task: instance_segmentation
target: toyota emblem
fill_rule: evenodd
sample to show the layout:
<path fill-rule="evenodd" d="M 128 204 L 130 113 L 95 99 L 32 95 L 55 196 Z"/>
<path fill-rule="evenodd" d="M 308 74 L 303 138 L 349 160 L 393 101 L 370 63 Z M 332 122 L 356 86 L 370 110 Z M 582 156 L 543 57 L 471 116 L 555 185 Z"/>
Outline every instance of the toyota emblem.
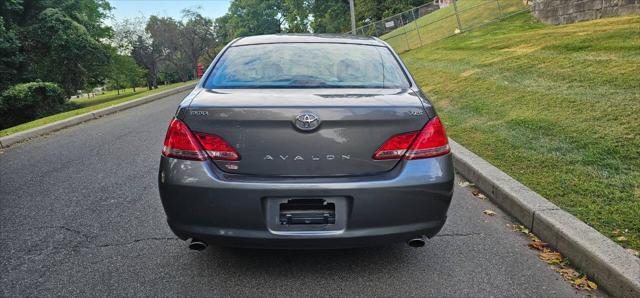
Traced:
<path fill-rule="evenodd" d="M 313 130 L 319 126 L 320 122 L 319 118 L 315 113 L 307 112 L 303 112 L 295 117 L 294 123 L 297 128 L 304 131 L 309 131 Z"/>

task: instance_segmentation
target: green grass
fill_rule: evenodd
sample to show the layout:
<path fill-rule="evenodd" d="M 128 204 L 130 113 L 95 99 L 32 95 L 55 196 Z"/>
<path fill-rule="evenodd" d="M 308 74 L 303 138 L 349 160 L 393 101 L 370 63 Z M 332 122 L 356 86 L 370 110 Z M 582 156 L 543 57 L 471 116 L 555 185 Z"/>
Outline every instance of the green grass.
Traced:
<path fill-rule="evenodd" d="M 611 18 L 560 26 L 547 26 L 536 21 L 528 14 L 524 13 L 470 32 L 442 40 L 403 54 L 403 59 L 425 91 L 430 95 L 447 128 L 450 136 L 507 173 L 625 247 L 640 249 L 640 16 Z M 628 240 L 617 239 L 621 236 Z"/>
<path fill-rule="evenodd" d="M 422 46 L 455 34 L 455 30 L 459 27 L 454 12 L 454 7 L 451 5 L 419 18 L 415 21 L 379 37 L 392 46 L 397 52 L 402 52 Z M 459 0 L 457 4 L 462 30 L 467 30 L 496 20 L 502 15 L 507 15 L 526 8 L 521 0 Z"/>
<path fill-rule="evenodd" d="M 127 91 L 118 95 L 116 91 L 109 91 L 101 95 L 89 98 L 72 99 L 71 102 L 76 103 L 79 107 L 76 109 L 53 115 L 25 123 L 12 127 L 0 130 L 0 137 L 23 131 L 75 116 L 128 101 L 136 99 L 149 95 L 168 90 L 169 89 L 194 83 L 197 81 L 188 81 L 190 82 L 177 83 L 161 86 L 153 90 L 148 90 L 145 88 L 140 88 L 135 91 L 137 92 Z"/>

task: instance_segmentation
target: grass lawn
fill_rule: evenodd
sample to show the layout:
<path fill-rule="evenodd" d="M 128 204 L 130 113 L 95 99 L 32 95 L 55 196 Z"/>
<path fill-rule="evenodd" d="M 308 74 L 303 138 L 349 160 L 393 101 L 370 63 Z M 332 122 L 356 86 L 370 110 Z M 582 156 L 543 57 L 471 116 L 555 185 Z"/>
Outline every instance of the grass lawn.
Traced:
<path fill-rule="evenodd" d="M 640 250 L 640 16 L 611 18 L 560 26 L 549 26 L 537 22 L 526 12 L 476 30 L 438 41 L 424 47 L 404 53 L 402 57 L 424 90 L 430 95 L 448 130 L 448 135 L 515 178 L 625 247 Z"/>
<path fill-rule="evenodd" d="M 135 93 L 128 89 L 126 92 L 121 91 L 119 96 L 116 91 L 109 91 L 104 94 L 89 98 L 72 99 L 71 102 L 77 103 L 80 108 L 38 119 L 12 127 L 0 130 L 0 137 L 37 127 L 57 121 L 75 116 L 135 99 L 167 90 L 173 88 L 194 83 L 197 81 L 188 81 L 190 82 L 177 83 L 168 85 L 160 86 L 156 89 L 152 90 L 148 90 L 143 87 L 138 88 Z"/>
<path fill-rule="evenodd" d="M 407 25 L 390 32 L 380 37 L 393 47 L 399 52 L 403 52 L 410 49 L 414 49 L 455 34 L 455 31 L 458 26 L 457 20 L 454 13 L 454 5 L 437 10 L 430 14 L 426 15 Z M 526 8 L 521 0 L 458 0 L 457 4 L 462 30 L 465 30 L 494 21 L 502 15 L 507 15 Z M 404 33 L 406 29 L 407 34 Z"/>

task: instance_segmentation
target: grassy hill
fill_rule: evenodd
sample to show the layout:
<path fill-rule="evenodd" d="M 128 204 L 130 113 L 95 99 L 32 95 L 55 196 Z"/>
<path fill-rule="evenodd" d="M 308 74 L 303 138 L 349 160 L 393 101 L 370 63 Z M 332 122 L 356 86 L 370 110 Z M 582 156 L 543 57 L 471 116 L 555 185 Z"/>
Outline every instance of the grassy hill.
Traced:
<path fill-rule="evenodd" d="M 611 18 L 560 26 L 549 26 L 537 22 L 528 14 L 524 13 L 473 31 L 439 41 L 403 54 L 403 59 L 426 92 L 431 95 L 451 137 L 539 193 L 624 246 L 640 251 L 640 16 Z"/>
<path fill-rule="evenodd" d="M 440 39 L 453 35 L 458 25 L 454 12 L 454 5 L 449 6 L 435 11 L 416 20 L 416 21 L 394 30 L 380 37 L 394 47 L 397 51 L 402 52 L 410 49 L 414 49 Z M 462 30 L 467 30 L 496 20 L 502 15 L 508 15 L 512 13 L 527 8 L 521 0 L 458 0 L 457 4 Z"/>

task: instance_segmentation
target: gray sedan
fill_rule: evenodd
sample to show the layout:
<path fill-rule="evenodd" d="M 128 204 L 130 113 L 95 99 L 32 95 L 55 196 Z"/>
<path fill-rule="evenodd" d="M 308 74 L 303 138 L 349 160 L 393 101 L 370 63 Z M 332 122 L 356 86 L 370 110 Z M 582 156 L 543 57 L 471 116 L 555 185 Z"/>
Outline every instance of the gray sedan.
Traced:
<path fill-rule="evenodd" d="M 378 245 L 405 241 L 412 246 L 423 246 L 426 238 L 434 237 L 444 225 L 452 196 L 454 176 L 451 154 L 444 128 L 434 109 L 393 50 L 384 42 L 375 38 L 315 35 L 271 35 L 240 38 L 230 43 L 214 60 L 195 89 L 183 100 L 169 126 L 163 148 L 159 172 L 159 190 L 170 228 L 181 239 L 190 241 L 190 248 L 202 250 L 209 244 L 228 246 L 264 248 L 337 248 Z"/>

